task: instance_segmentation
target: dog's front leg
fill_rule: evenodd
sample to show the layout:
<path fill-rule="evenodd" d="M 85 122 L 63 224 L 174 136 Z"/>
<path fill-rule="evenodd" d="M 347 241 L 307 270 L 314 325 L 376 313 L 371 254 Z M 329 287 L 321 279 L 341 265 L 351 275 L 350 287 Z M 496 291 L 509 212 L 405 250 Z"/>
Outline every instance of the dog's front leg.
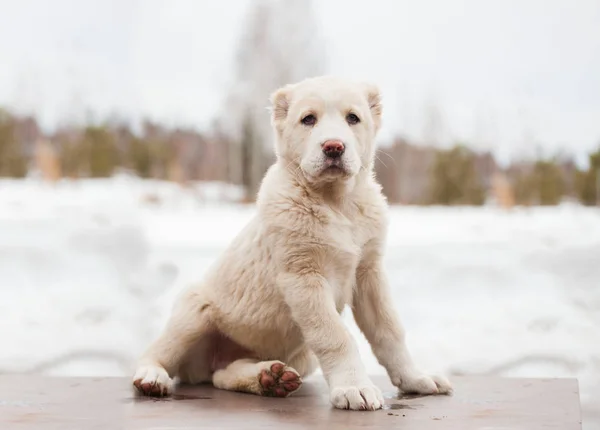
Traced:
<path fill-rule="evenodd" d="M 331 288 L 325 277 L 315 273 L 300 273 L 288 272 L 278 277 L 278 284 L 295 321 L 301 329 L 305 341 L 317 357 L 330 389 L 330 400 L 334 406 L 341 409 L 368 410 L 380 409 L 384 402 L 381 392 L 369 379 L 359 355 L 357 347 L 336 309 Z"/>
<path fill-rule="evenodd" d="M 393 305 L 386 276 L 382 268 L 381 257 L 375 252 L 370 254 L 366 254 L 357 271 L 357 290 L 354 296 L 353 305 L 353 313 L 357 324 L 371 345 L 374 354 L 381 365 L 385 367 L 393 384 L 406 393 L 433 394 L 446 394 L 452 391 L 451 385 L 444 377 L 436 375 L 430 376 L 423 373 L 415 367 L 405 341 L 404 331 Z"/>

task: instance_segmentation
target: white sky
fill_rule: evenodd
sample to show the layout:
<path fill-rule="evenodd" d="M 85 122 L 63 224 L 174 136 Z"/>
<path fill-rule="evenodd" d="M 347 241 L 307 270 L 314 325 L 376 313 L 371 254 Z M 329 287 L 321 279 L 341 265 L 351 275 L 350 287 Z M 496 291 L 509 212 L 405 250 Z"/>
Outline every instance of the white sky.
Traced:
<path fill-rule="evenodd" d="M 416 139 L 423 139 L 427 111 L 434 105 L 442 115 L 440 134 L 445 141 L 464 139 L 479 148 L 492 148 L 503 157 L 517 153 L 532 154 L 537 143 L 550 151 L 561 147 L 580 154 L 600 143 L 600 0 L 405 0 L 318 0 L 314 2 L 328 56 L 327 71 L 372 80 L 382 87 L 385 103 L 385 126 L 381 138 L 400 132 Z M 84 0 L 0 0 L 0 104 L 37 115 L 48 128 L 61 121 L 83 120 L 87 108 L 100 118 L 115 112 L 134 119 L 143 115 L 172 124 L 189 125 L 201 128 L 210 124 L 230 83 L 233 50 L 249 0 Z"/>

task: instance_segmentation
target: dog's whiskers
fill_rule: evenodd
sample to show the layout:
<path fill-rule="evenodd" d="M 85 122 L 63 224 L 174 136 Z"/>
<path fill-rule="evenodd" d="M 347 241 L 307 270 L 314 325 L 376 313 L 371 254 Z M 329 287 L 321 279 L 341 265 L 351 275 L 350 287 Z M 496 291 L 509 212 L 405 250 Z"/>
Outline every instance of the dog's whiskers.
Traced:
<path fill-rule="evenodd" d="M 300 157 L 299 156 L 294 158 L 287 164 L 285 169 L 287 170 L 290 166 L 291 165 L 294 163 L 298 162 L 300 159 Z M 299 169 L 299 166 L 298 167 Z"/>
<path fill-rule="evenodd" d="M 380 162 L 381 162 L 386 169 L 389 167 L 376 155 L 378 154 L 375 154 L 375 158 Z"/>
<path fill-rule="evenodd" d="M 382 150 L 378 149 L 377 148 L 376 153 L 378 152 L 381 153 L 385 155 L 396 165 L 396 159 L 393 157 L 388 153 Z M 383 161 L 377 157 L 377 153 L 376 155 L 377 159 L 383 163 Z"/>

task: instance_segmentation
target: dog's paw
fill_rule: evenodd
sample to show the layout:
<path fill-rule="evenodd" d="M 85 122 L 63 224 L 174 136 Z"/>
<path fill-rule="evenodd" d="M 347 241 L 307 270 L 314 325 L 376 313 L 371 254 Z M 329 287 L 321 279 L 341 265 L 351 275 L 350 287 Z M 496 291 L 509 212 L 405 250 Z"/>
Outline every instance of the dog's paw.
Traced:
<path fill-rule="evenodd" d="M 295 369 L 288 367 L 283 363 L 279 361 L 273 361 L 271 362 L 264 362 L 265 368 L 261 370 L 258 377 L 261 388 L 261 394 L 265 396 L 276 397 L 286 397 L 299 389 L 302 384 L 301 377 Z"/>
<path fill-rule="evenodd" d="M 365 385 L 355 386 L 335 387 L 331 390 L 330 399 L 333 406 L 339 409 L 364 410 L 372 411 L 377 410 L 382 408 L 384 404 L 383 396 L 379 388 L 370 383 Z"/>
<path fill-rule="evenodd" d="M 428 395 L 445 394 L 447 395 L 452 394 L 453 389 L 451 384 L 445 377 L 438 375 L 427 375 L 415 371 L 404 375 L 399 383 L 395 384 L 404 394 L 419 394 Z"/>
<path fill-rule="evenodd" d="M 173 381 L 169 376 L 165 369 L 156 365 L 145 365 L 138 368 L 133 378 L 133 384 L 140 393 L 147 396 L 160 397 L 170 395 L 173 391 Z"/>

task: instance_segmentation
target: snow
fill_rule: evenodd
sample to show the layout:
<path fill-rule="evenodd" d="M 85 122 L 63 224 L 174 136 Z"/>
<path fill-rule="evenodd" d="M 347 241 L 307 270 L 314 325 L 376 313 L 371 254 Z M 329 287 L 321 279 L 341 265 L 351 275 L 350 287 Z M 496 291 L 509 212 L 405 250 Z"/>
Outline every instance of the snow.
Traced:
<path fill-rule="evenodd" d="M 53 185 L 33 179 L 0 181 L 0 372 L 41 372 L 53 375 L 130 375 L 132 363 L 163 326 L 175 296 L 183 287 L 201 279 L 205 270 L 255 212 L 252 206 L 233 203 L 242 196 L 238 188 L 216 183 L 183 188 L 175 184 L 120 176 L 101 180 L 63 181 Z M 511 377 L 578 377 L 586 430 L 600 429 L 600 410 L 596 391 L 600 386 L 600 210 L 564 204 L 553 208 L 519 208 L 509 211 L 493 208 L 393 207 L 386 263 L 395 302 L 408 334 L 408 342 L 416 361 L 425 370 L 450 374 L 493 374 Z M 383 373 L 348 312 L 343 316 L 357 339 L 369 372 Z"/>

